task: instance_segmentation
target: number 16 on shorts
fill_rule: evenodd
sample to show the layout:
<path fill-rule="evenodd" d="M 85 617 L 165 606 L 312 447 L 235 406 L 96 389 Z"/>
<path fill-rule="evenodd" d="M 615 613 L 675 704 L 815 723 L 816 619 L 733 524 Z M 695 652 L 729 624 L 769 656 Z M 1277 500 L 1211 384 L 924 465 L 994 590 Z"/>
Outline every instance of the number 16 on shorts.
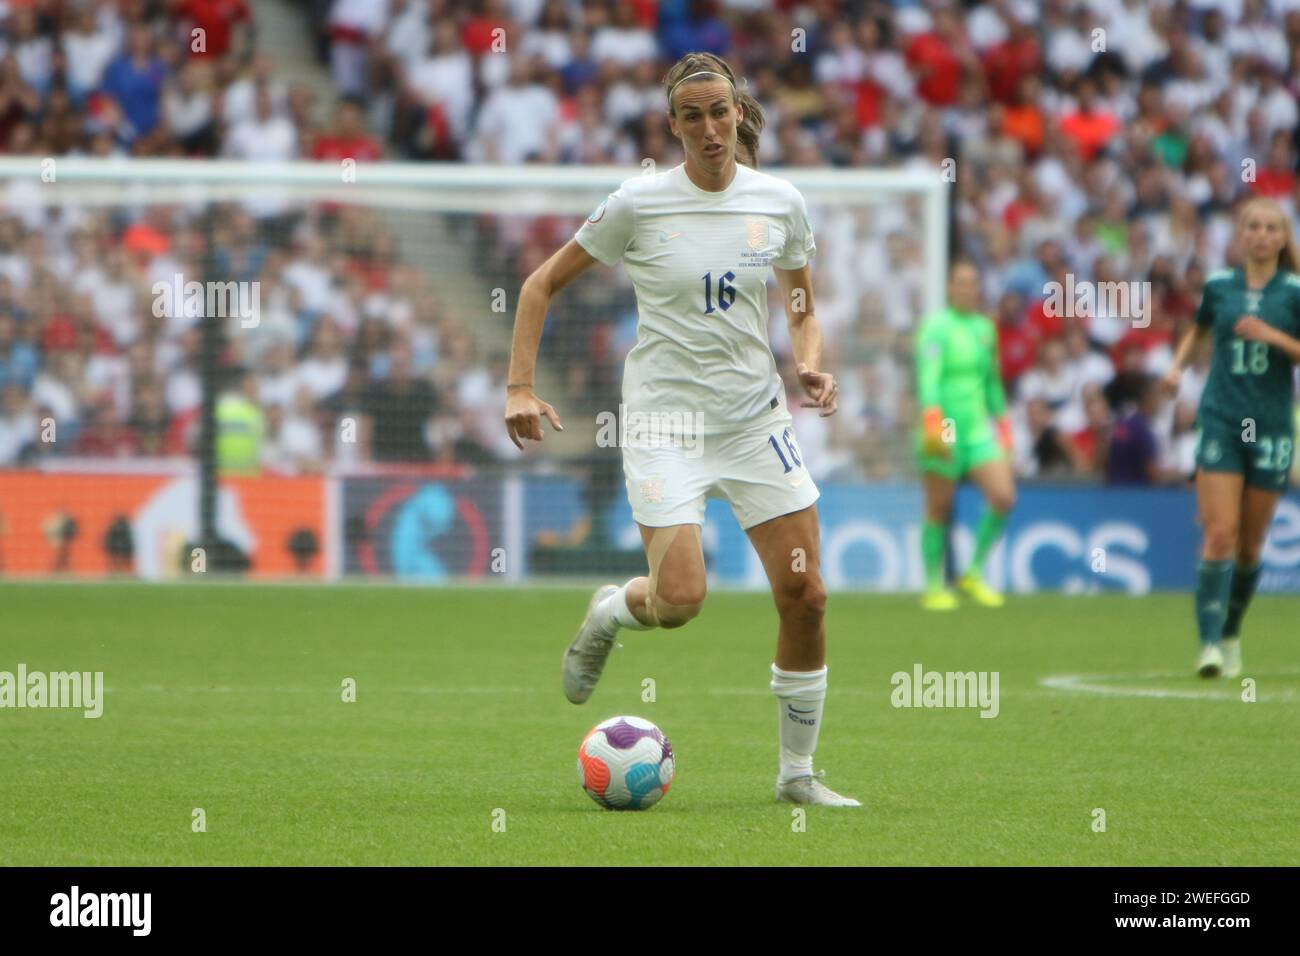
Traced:
<path fill-rule="evenodd" d="M 803 467 L 802 455 L 794 438 L 791 428 L 785 427 L 779 436 L 775 435 L 769 436 L 768 443 L 779 460 L 785 475 L 791 476 L 794 471 Z M 802 475 L 797 478 L 790 478 L 792 485 L 797 485 L 802 479 Z"/>

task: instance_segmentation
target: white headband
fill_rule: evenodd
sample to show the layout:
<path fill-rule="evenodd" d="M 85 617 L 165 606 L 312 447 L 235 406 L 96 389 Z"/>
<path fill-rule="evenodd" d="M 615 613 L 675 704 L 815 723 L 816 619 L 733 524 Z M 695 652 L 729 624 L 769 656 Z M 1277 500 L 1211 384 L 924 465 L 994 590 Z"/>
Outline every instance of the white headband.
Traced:
<path fill-rule="evenodd" d="M 732 87 L 734 94 L 735 90 L 735 85 L 730 78 L 723 74 L 712 71 L 700 71 L 688 75 L 682 78 L 669 89 L 668 96 L 668 100 L 671 108 L 672 104 L 672 97 L 675 90 L 681 83 L 694 78 L 699 77 L 712 75 L 725 79 Z"/>

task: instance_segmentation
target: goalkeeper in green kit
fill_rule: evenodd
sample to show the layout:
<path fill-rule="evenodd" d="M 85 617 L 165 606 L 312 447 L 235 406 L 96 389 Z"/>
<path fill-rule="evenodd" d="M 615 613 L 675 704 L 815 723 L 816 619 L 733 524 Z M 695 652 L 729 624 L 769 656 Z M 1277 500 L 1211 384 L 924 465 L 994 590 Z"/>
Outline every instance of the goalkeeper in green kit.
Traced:
<path fill-rule="evenodd" d="M 921 539 L 926 578 L 922 607 L 928 610 L 954 610 L 959 604 L 957 596 L 944 582 L 945 544 L 957 481 L 969 475 L 988 503 L 977 529 L 975 550 L 971 563 L 957 583 L 960 591 L 981 605 L 999 608 L 1005 599 L 985 583 L 981 569 L 988 554 L 1001 535 L 1016 496 L 1010 463 L 1011 435 L 997 357 L 997 332 L 992 322 L 979 312 L 980 282 L 975 265 L 960 259 L 949 268 L 948 307 L 926 317 L 917 332 L 916 347 L 918 401 L 923 417 L 917 448 L 925 501 L 925 513 Z"/>

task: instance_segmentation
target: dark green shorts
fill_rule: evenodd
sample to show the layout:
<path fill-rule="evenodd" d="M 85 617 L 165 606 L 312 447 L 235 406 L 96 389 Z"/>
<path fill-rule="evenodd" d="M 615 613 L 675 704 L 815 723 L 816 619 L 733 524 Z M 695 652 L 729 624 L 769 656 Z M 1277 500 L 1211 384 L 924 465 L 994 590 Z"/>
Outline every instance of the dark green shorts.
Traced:
<path fill-rule="evenodd" d="M 1200 422 L 1195 457 L 1197 467 L 1206 471 L 1241 474 L 1247 485 L 1270 491 L 1282 491 L 1286 489 L 1294 450 L 1294 431 L 1256 431 L 1252 436 L 1244 426 L 1234 426 L 1214 420 Z"/>

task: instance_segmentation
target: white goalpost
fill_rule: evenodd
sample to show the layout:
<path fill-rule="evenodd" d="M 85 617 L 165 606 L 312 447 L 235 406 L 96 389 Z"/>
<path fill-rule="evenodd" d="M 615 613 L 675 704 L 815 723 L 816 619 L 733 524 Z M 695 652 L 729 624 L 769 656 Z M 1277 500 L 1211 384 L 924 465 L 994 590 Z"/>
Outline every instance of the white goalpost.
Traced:
<path fill-rule="evenodd" d="M 623 478 L 584 425 L 548 438 L 545 456 L 514 454 L 501 426 L 501 386 L 517 292 L 528 272 L 563 244 L 608 193 L 651 167 L 517 167 L 398 163 L 354 164 L 0 157 L 0 202 L 10 283 L 32 316 L 22 331 L 38 349 L 46 377 L 82 376 L 77 383 L 52 381 L 26 399 L 34 422 L 53 422 L 54 441 L 33 440 L 18 460 L 0 463 L 8 514 L 52 509 L 36 476 L 56 476 L 81 543 L 117 530 L 118 554 L 86 561 L 93 572 L 153 548 L 149 568 L 179 567 L 178 549 L 208 532 L 252 552 L 252 573 L 454 580 L 497 573 L 510 580 L 575 572 L 554 555 L 590 542 L 617 551 L 629 534 L 617 512 Z M 911 332 L 924 313 L 943 306 L 950 192 L 939 171 L 771 168 L 802 191 L 819 248 L 813 264 L 817 313 L 826 330 L 827 362 L 842 383 L 843 413 L 833 425 L 800 423 L 801 442 L 817 453 L 825 478 L 855 482 L 911 478 Z M 558 298 L 542 344 L 538 387 L 577 424 L 617 405 L 617 384 L 636 310 L 629 281 L 619 268 L 592 270 Z M 8 520 L 5 564 L 29 570 L 83 558 L 71 540 L 52 558 L 47 531 Z M 154 291 L 180 277 L 233 294 L 251 288 L 257 308 L 205 322 L 179 290 Z M 110 443 L 157 403 L 161 391 L 168 430 Z M 177 513 L 171 527 L 145 477 L 186 484 L 167 493 Z M 395 397 L 386 392 L 396 362 L 425 384 Z M 788 348 L 773 280 L 772 341 L 779 362 Z M 121 529 L 149 509 L 149 540 L 131 539 Z M 40 403 L 63 389 L 79 397 L 52 410 Z M 254 376 L 241 400 L 235 369 Z M 216 444 L 199 447 L 208 415 Z M 732 569 L 732 580 L 752 578 L 752 569 Z"/>

